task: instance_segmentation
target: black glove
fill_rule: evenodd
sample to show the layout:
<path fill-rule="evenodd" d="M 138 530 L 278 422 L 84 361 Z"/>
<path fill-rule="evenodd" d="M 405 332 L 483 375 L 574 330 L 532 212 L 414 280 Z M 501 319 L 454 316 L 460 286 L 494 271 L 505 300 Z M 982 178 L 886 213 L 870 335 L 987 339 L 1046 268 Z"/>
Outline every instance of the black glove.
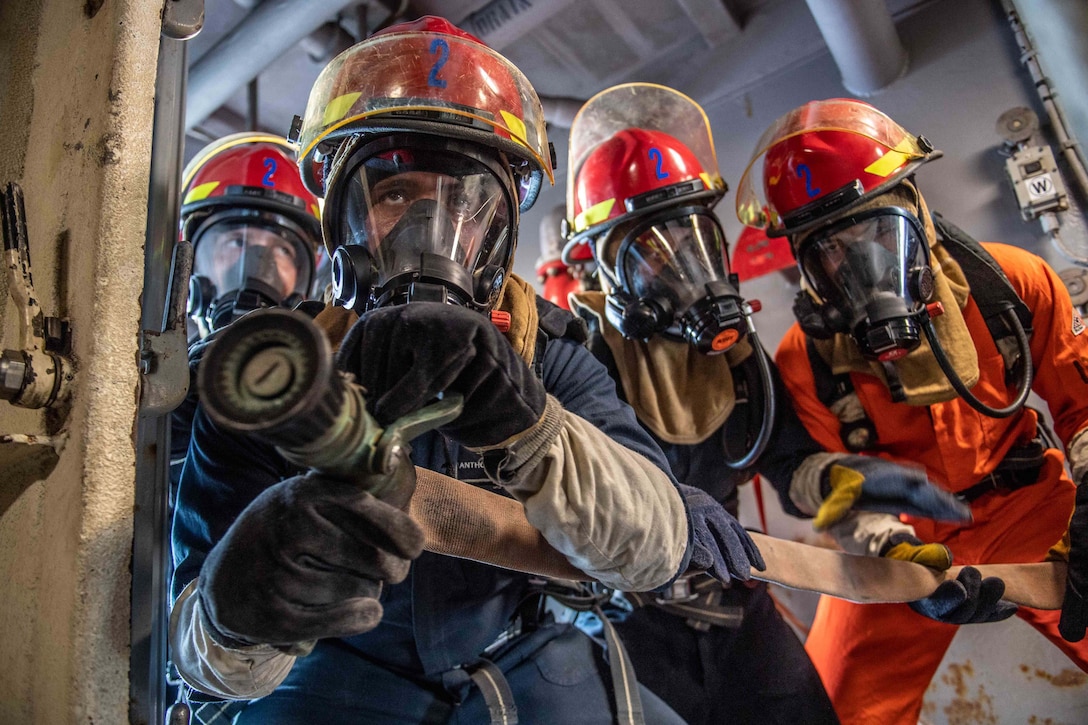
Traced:
<path fill-rule="evenodd" d="M 367 494 L 357 485 L 312 474 L 287 479 L 265 490 L 243 511 L 208 555 L 201 572 L 198 590 L 214 637 L 229 647 L 250 644 L 290 645 L 320 638 L 349 636 L 373 629 L 381 620 L 382 608 L 378 601 L 382 582 L 398 583 L 406 577 L 411 561 L 422 552 L 424 532 L 406 513 Z M 407 457 L 392 475 L 416 477 Z"/>
<path fill-rule="evenodd" d="M 816 530 L 823 530 L 843 517 L 852 509 L 856 509 L 896 515 L 900 513 L 942 520 L 963 522 L 971 520 L 970 508 L 952 495 L 929 482 L 924 472 L 918 468 L 891 463 L 877 457 L 844 454 L 836 457 L 824 470 L 821 482 L 821 491 L 824 500 L 813 523 Z"/>
<path fill-rule="evenodd" d="M 1075 508 L 1068 529 L 1069 543 L 1067 580 L 1059 625 L 1059 632 L 1066 641 L 1077 642 L 1084 638 L 1088 623 L 1088 482 L 1083 482 L 1077 486 Z"/>
<path fill-rule="evenodd" d="M 948 624 L 964 624 L 994 622 L 1007 619 L 1017 612 L 1017 605 L 1001 599 L 1006 586 L 1000 578 L 990 577 L 983 579 L 978 569 L 966 565 L 955 579 L 942 582 L 930 597 L 908 603 L 912 610 L 931 619 Z"/>
<path fill-rule="evenodd" d="M 384 426 L 423 407 L 445 391 L 464 395 L 464 411 L 458 418 L 441 429 L 447 436 L 467 447 L 494 446 L 533 427 L 543 416 L 546 399 L 545 388 L 493 323 L 483 314 L 458 306 L 426 302 L 415 302 L 366 312 L 351 329 L 341 346 L 339 365 L 355 375 L 366 392 L 369 407 L 376 420 Z"/>
<path fill-rule="evenodd" d="M 751 578 L 750 571 L 752 567 L 760 571 L 766 570 L 766 566 L 760 552 L 743 526 L 709 494 L 695 487 L 680 484 L 679 489 L 688 509 L 693 530 L 693 545 L 689 568 L 707 572 L 725 584 L 733 577 L 746 582 Z"/>

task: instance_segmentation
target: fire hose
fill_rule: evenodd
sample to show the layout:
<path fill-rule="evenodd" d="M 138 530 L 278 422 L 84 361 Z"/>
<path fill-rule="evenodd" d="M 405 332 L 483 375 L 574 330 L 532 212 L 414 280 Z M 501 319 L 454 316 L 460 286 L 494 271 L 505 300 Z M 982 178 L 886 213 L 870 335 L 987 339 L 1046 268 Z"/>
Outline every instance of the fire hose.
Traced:
<path fill-rule="evenodd" d="M 374 480 L 366 474 L 389 471 L 402 448 L 416 436 L 453 420 L 461 411 L 461 396 L 449 395 L 383 429 L 367 411 L 362 390 L 349 374 L 335 369 L 331 348 L 322 332 L 305 314 L 270 308 L 248 314 L 223 331 L 202 360 L 199 377 L 201 400 L 210 418 L 227 429 L 265 439 L 296 465 L 362 482 Z M 552 578 L 585 581 L 592 578 L 576 568 L 529 523 L 518 501 L 416 466 L 417 484 L 408 506 L 410 513 L 425 532 L 428 551 Z M 929 597 L 941 582 L 955 578 L 962 566 L 942 572 L 910 562 L 849 554 L 752 532 L 752 536 L 765 561 L 766 571 L 752 570 L 751 577 L 790 588 L 808 590 L 860 603 L 905 602 Z M 1061 609 L 1067 567 L 1063 561 L 1025 564 L 975 564 L 983 577 L 997 576 L 1006 582 L 1004 599 L 1036 609 Z M 392 492 L 370 491 L 378 498 Z"/>

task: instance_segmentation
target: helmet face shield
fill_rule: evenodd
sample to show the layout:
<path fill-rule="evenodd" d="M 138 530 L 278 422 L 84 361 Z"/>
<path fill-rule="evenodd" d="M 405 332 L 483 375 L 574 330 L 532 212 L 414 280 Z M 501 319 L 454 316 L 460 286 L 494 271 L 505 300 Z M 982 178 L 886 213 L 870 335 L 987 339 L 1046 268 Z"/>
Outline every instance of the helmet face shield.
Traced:
<path fill-rule="evenodd" d="M 698 203 L 712 207 L 727 190 L 719 172 L 709 124 L 703 109 L 690 98 L 670 88 L 646 83 L 630 83 L 611 87 L 591 98 L 576 115 L 570 130 L 567 199 L 568 240 L 562 257 L 570 264 L 591 257 L 585 248 L 591 237 L 598 237 L 607 229 L 635 217 L 653 213 L 667 207 Z"/>
<path fill-rule="evenodd" d="M 313 278 L 312 242 L 304 241 L 305 232 L 283 216 L 266 212 L 247 212 L 240 210 L 235 213 L 227 212 L 211 217 L 197 230 L 193 272 L 209 279 L 219 295 L 252 287 L 254 281 L 266 286 L 265 293 L 280 302 L 295 294 L 306 296 Z"/>
<path fill-rule="evenodd" d="M 389 150 L 365 160 L 345 176 L 337 210 L 340 235 L 338 244 L 365 244 L 373 260 L 376 273 L 375 286 L 381 287 L 400 275 L 418 268 L 421 254 L 441 256 L 464 268 L 470 275 L 488 264 L 507 265 L 511 252 L 511 226 L 513 218 L 507 185 L 487 166 L 472 158 L 455 152 L 429 150 L 424 154 L 417 149 L 403 148 Z"/>
<path fill-rule="evenodd" d="M 870 339 L 869 330 L 911 317 L 922 310 L 932 291 L 929 274 L 927 240 L 919 220 L 909 211 L 896 207 L 885 207 L 850 216 L 809 234 L 799 243 L 798 260 L 806 281 L 825 303 L 836 308 L 864 352 L 877 356 L 882 352 Z M 900 344 L 897 349 L 904 354 L 910 350 Z"/>
<path fill-rule="evenodd" d="M 575 228 L 574 212 L 578 193 L 577 181 L 586 160 L 597 148 L 619 133 L 629 129 L 640 129 L 645 132 L 662 132 L 683 146 L 694 162 L 690 165 L 706 175 L 706 186 L 720 197 L 726 190 L 720 175 L 709 122 L 702 108 L 689 97 L 668 87 L 646 83 L 629 83 L 614 86 L 599 93 L 584 104 L 572 123 L 569 142 L 567 206 L 571 227 Z"/>
<path fill-rule="evenodd" d="M 737 218 L 745 225 L 765 229 L 771 236 L 799 233 L 818 225 L 829 216 L 889 189 L 924 163 L 940 156 L 923 137 L 913 135 L 868 103 L 851 99 L 831 99 L 810 102 L 780 117 L 762 135 L 740 181 L 736 199 Z"/>
<path fill-rule="evenodd" d="M 325 141 L 339 145 L 339 139 L 373 128 L 377 133 L 425 124 L 442 128 L 434 133 L 465 139 L 475 139 L 522 161 L 554 183 L 549 146 L 541 102 L 526 76 L 505 58 L 471 36 L 444 22 L 420 22 L 394 26 L 375 34 L 338 55 L 323 70 L 313 86 L 300 127 L 299 159 L 306 176 Z"/>

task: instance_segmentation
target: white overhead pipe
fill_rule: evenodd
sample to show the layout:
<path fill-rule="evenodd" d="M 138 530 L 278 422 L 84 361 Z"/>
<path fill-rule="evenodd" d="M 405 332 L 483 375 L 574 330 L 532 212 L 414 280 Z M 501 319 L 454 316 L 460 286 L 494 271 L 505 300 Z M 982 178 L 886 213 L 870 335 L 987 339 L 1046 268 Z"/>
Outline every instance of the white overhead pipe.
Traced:
<path fill-rule="evenodd" d="M 575 116 L 585 102 L 577 98 L 541 96 L 541 100 L 545 121 L 550 125 L 557 128 L 569 129 Z"/>
<path fill-rule="evenodd" d="M 908 55 L 899 38 L 889 10 L 884 0 L 806 0 L 809 9 L 839 69 L 844 87 L 854 96 L 865 97 L 873 95 L 904 74 L 908 65 Z"/>
<path fill-rule="evenodd" d="M 237 89 L 247 84 L 284 52 L 312 33 L 346 7 L 359 4 L 360 0 L 265 0 L 189 68 L 185 126 L 186 131 L 198 124 L 226 102 Z"/>

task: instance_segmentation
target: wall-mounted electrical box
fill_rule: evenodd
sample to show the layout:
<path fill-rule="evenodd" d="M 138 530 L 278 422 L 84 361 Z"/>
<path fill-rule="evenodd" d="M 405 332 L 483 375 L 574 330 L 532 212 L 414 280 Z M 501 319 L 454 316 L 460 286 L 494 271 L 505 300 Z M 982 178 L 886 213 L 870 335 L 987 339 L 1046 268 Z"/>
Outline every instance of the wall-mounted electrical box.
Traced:
<path fill-rule="evenodd" d="M 1013 187 L 1024 221 L 1030 221 L 1047 211 L 1065 211 L 1068 207 L 1066 190 L 1050 148 L 1045 146 L 1023 146 L 1016 149 L 1006 161 L 1006 173 Z"/>
<path fill-rule="evenodd" d="M 1038 118 L 1031 109 L 1024 107 L 1014 107 L 1002 114 L 997 121 L 997 133 L 1004 139 L 1008 154 L 1005 166 L 1007 176 L 1013 187 L 1024 221 L 1032 221 L 1047 212 L 1067 210 L 1068 206 L 1065 186 L 1057 167 L 1054 156 L 1049 146 L 1032 143 L 1039 128 Z"/>

